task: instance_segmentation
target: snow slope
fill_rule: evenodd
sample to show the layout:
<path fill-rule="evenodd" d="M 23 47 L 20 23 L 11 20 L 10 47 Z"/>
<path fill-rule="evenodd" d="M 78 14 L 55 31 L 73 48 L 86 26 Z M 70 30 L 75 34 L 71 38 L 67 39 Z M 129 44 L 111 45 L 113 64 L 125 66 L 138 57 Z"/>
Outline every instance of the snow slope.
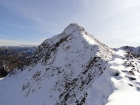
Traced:
<path fill-rule="evenodd" d="M 27 62 L 25 67 L 21 69 L 22 70 L 17 69 L 13 71 L 6 77 L 0 80 L 0 101 L 2 105 L 64 105 L 119 105 L 138 105 L 139 101 L 138 98 L 140 94 L 139 92 L 140 86 L 139 77 L 140 63 L 140 59 L 135 57 L 131 53 L 127 53 L 121 50 L 117 51 L 114 51 L 110 48 L 101 42 L 85 31 L 85 29 L 76 24 L 70 24 L 62 33 L 44 41 L 41 45 L 38 46 L 36 50 L 31 56 L 27 58 Z"/>
<path fill-rule="evenodd" d="M 139 105 L 140 101 L 139 99 L 140 95 L 140 59 L 133 57 L 132 54 L 126 52 L 122 50 L 118 50 L 120 51 L 115 52 L 113 57 L 112 58 L 108 63 L 107 70 L 98 78 L 96 80 L 92 85 L 92 89 L 91 87 L 88 91 L 89 95 L 88 100 L 88 105 Z"/>

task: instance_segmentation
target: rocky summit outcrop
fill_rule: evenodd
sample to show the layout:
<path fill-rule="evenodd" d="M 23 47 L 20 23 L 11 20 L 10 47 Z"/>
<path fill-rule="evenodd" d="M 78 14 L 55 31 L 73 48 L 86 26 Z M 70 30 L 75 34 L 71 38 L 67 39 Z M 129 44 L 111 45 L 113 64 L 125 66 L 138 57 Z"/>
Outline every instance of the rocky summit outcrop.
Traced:
<path fill-rule="evenodd" d="M 117 49 L 121 49 L 133 54 L 135 54 L 135 55 L 140 57 L 140 46 L 136 47 L 128 46 L 124 46 L 120 48 Z"/>

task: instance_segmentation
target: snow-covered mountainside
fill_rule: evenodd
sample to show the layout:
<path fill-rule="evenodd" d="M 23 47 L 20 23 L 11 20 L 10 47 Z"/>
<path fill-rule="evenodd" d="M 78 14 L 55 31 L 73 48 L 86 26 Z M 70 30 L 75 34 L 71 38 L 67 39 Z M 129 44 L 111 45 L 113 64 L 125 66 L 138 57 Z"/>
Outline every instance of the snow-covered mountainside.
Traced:
<path fill-rule="evenodd" d="M 76 24 L 70 24 L 62 33 L 44 41 L 41 45 L 38 46 L 36 50 L 31 56 L 27 58 L 26 65 L 20 70 L 16 69 L 8 74 L 4 79 L 0 80 L 0 101 L 2 105 L 106 105 L 139 105 L 140 89 L 140 59 L 133 55 L 122 50 L 114 51 L 110 48 L 101 42 L 85 31 L 85 29 Z"/>
<path fill-rule="evenodd" d="M 140 46 L 136 47 L 126 46 L 124 46 L 118 49 L 121 49 L 134 54 L 138 56 L 140 56 Z"/>

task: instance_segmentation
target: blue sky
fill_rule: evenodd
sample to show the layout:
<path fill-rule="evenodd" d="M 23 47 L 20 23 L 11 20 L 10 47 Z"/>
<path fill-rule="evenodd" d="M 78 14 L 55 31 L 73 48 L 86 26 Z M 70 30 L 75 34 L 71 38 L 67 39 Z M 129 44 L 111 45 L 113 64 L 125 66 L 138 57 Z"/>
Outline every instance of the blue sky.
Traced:
<path fill-rule="evenodd" d="M 126 45 L 135 46 L 140 46 L 140 0 L 58 0 L 4 0 L 0 0 L 0 45 L 13 45 L 30 44 L 37 45 L 41 43 L 45 39 L 49 38 L 62 32 L 66 26 L 67 26 L 71 23 L 76 23 L 83 27 L 91 34 L 102 42 L 106 44 L 111 47 L 120 47 Z"/>

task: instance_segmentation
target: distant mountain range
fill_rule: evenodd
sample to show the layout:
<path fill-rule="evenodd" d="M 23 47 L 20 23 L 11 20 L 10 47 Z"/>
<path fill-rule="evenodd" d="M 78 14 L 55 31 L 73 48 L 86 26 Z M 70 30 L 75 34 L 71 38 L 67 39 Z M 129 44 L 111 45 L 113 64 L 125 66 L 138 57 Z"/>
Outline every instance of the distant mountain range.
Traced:
<path fill-rule="evenodd" d="M 35 51 L 36 47 L 37 46 L 31 46 L 27 45 L 29 46 L 0 46 L 0 55 L 6 56 L 4 55 L 8 56 L 6 55 L 16 57 L 17 54 L 21 54 L 21 56 L 24 55 L 30 55 Z"/>

